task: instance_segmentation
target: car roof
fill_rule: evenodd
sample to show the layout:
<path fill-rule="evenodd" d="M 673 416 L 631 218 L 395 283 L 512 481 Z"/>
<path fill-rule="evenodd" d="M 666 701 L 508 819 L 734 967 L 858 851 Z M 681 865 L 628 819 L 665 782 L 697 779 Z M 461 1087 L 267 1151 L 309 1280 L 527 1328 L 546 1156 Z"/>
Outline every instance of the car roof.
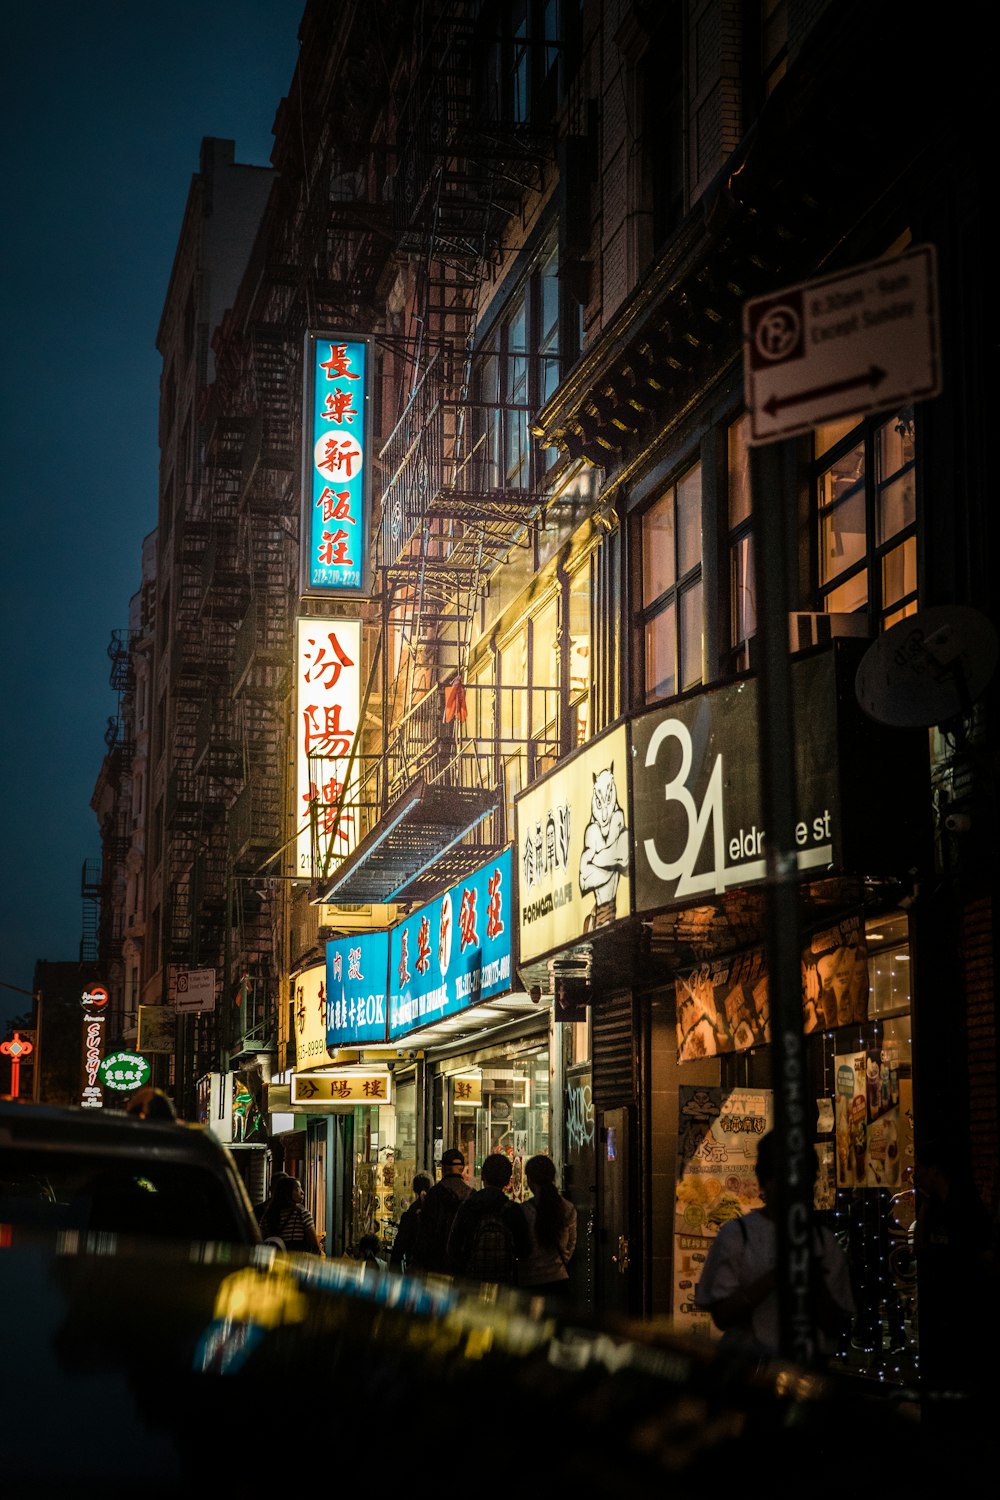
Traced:
<path fill-rule="evenodd" d="M 184 1122 L 144 1120 L 116 1110 L 38 1104 L 26 1101 L 0 1100 L 0 1148 L 15 1146 L 26 1149 L 43 1149 L 57 1145 L 64 1150 L 120 1152 L 173 1157 L 198 1161 L 204 1165 L 229 1171 L 230 1161 L 224 1147 L 205 1127 Z"/>

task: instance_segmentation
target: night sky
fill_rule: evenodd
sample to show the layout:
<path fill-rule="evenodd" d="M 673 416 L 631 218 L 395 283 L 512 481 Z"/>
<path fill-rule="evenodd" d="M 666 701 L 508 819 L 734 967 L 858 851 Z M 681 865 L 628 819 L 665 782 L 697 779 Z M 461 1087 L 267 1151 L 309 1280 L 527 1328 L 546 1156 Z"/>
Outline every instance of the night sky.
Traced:
<path fill-rule="evenodd" d="M 32 1004 L 8 986 L 31 990 L 35 960 L 76 960 L 82 931 L 81 867 L 101 851 L 91 800 L 103 756 L 105 727 L 118 702 L 109 684 L 111 633 L 127 627 L 129 597 L 138 589 L 141 540 L 156 525 L 158 360 L 155 338 L 190 182 L 205 135 L 235 139 L 237 161 L 265 165 L 271 156 L 273 115 L 293 76 L 304 0 L 181 0 L 157 9 L 128 0 L 7 6 L 0 75 L 5 221 L 0 243 L 0 326 L 3 330 L 0 486 L 3 543 L 0 547 L 0 699 L 6 722 L 0 761 L 3 801 L 0 850 L 0 1027 Z"/>

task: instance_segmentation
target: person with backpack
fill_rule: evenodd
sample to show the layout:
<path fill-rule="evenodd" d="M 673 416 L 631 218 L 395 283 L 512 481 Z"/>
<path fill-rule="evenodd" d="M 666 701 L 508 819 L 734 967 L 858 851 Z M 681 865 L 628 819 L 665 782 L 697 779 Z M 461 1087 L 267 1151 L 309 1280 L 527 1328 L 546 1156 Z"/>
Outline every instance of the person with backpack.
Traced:
<path fill-rule="evenodd" d="M 569 1263 L 575 1250 L 577 1235 L 577 1214 L 575 1206 L 557 1189 L 555 1164 L 547 1155 L 535 1155 L 525 1164 L 525 1179 L 533 1196 L 522 1206 L 528 1232 L 529 1248 L 518 1264 L 518 1285 L 544 1296 L 565 1296 L 569 1290 Z"/>
<path fill-rule="evenodd" d="M 428 1190 L 412 1244 L 407 1251 L 407 1269 L 425 1272 L 446 1273 L 450 1270 L 448 1259 L 448 1240 L 454 1218 L 461 1204 L 472 1195 L 472 1190 L 464 1180 L 465 1158 L 460 1150 L 452 1148 L 444 1152 L 441 1163 L 442 1179 Z"/>
<path fill-rule="evenodd" d="M 453 1223 L 448 1244 L 448 1267 L 452 1274 L 470 1281 L 512 1285 L 516 1284 L 518 1261 L 528 1250 L 528 1237 L 522 1209 L 508 1199 L 506 1192 L 514 1170 L 506 1154 L 492 1153 L 485 1158 L 481 1170 L 482 1190 L 473 1194 L 460 1206 Z"/>

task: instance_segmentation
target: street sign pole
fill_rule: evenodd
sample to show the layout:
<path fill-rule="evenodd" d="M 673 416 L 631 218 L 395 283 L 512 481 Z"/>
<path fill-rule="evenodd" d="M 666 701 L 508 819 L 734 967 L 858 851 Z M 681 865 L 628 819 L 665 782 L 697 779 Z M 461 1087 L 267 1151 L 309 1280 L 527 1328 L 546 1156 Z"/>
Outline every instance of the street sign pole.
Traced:
<path fill-rule="evenodd" d="M 795 479 L 786 472 L 795 455 L 788 443 L 772 443 L 750 449 L 754 546 L 758 583 L 757 631 L 760 649 L 759 728 L 762 806 L 766 831 L 766 900 L 768 981 L 777 1174 L 776 1201 L 770 1206 L 776 1222 L 779 1317 L 782 1354 L 808 1366 L 816 1356 L 816 1332 L 810 1294 L 813 1253 L 812 1216 L 814 1176 L 809 1158 L 814 1152 L 803 1024 L 796 824 L 794 730 L 788 638 L 791 569 L 794 556 L 792 503 Z"/>

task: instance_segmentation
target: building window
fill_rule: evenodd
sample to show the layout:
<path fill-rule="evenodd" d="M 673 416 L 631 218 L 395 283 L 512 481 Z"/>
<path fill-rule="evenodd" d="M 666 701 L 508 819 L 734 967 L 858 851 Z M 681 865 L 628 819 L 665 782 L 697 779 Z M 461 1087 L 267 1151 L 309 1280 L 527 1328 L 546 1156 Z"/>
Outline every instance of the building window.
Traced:
<path fill-rule="evenodd" d="M 513 3 L 484 10 L 493 33 L 486 38 L 486 80 L 487 96 L 493 117 L 508 125 L 520 126 L 551 119 L 566 84 L 566 41 L 568 35 L 574 55 L 578 49 L 571 44 L 580 28 L 579 0 L 513 0 Z"/>
<path fill-rule="evenodd" d="M 749 646 L 757 628 L 751 484 L 749 454 L 749 416 L 745 414 L 729 426 L 727 434 L 727 462 L 730 666 L 733 671 L 740 672 L 749 669 Z"/>
<path fill-rule="evenodd" d="M 538 449 L 530 436 L 530 419 L 552 396 L 568 363 L 575 357 L 578 346 L 574 333 L 579 319 L 571 314 L 564 287 L 558 277 L 558 250 L 550 246 L 542 253 L 531 272 L 506 303 L 502 317 L 484 341 L 480 356 L 479 386 L 487 463 L 486 488 L 533 490 L 538 479 L 559 457 L 555 449 Z"/>
<path fill-rule="evenodd" d="M 645 702 L 675 695 L 699 684 L 703 678 L 702 487 L 700 462 L 688 469 L 641 516 L 642 620 Z"/>
<path fill-rule="evenodd" d="M 833 424 L 816 429 L 814 477 L 816 504 L 819 595 L 823 612 L 852 613 L 866 610 L 873 626 L 882 631 L 917 608 L 916 464 L 913 410 L 909 407 L 888 418 L 870 418 L 858 423 Z"/>

